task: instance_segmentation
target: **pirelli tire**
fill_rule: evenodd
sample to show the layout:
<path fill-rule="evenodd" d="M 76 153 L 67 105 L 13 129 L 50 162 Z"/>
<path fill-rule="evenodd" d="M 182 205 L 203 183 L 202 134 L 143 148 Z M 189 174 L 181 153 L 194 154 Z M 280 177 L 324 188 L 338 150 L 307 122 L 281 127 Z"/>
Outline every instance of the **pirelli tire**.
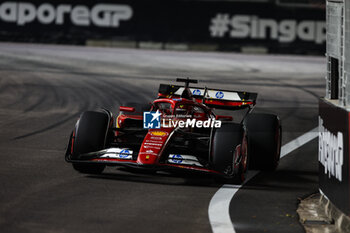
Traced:
<path fill-rule="evenodd" d="M 242 124 L 230 123 L 223 123 L 220 128 L 214 129 L 212 136 L 211 153 L 211 161 L 213 169 L 227 175 L 223 177 L 217 177 L 217 181 L 221 183 L 223 182 L 228 183 L 241 183 L 244 181 L 246 172 L 248 167 L 249 159 L 247 155 L 240 160 L 235 164 L 236 149 L 242 146 L 242 142 L 246 142 L 244 130 Z"/>
<path fill-rule="evenodd" d="M 109 125 L 110 123 L 110 116 L 107 112 L 101 111 L 102 112 L 92 111 L 87 111 L 82 113 L 78 122 L 75 129 L 75 134 L 71 158 L 74 160 L 79 160 L 79 155 L 82 154 L 97 151 L 104 149 L 106 143 Z M 78 171 L 82 173 L 91 174 L 98 174 L 103 172 L 105 165 L 101 164 L 97 164 L 89 163 L 81 162 L 83 163 L 73 163 L 73 168 Z"/>
<path fill-rule="evenodd" d="M 279 163 L 280 158 L 281 144 L 282 130 L 279 118 L 275 115 L 271 114 L 249 114 L 244 121 L 244 125 L 247 133 L 248 147 L 248 152 L 250 160 L 249 169 L 252 169 L 268 171 L 274 171 L 277 167 Z"/>

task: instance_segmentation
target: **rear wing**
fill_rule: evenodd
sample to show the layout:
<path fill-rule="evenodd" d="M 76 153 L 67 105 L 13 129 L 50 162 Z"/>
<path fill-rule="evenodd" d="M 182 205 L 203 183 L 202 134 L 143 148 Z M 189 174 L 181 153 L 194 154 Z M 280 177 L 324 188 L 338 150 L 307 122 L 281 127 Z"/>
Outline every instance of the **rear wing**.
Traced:
<path fill-rule="evenodd" d="M 199 102 L 201 102 L 209 107 L 224 109 L 228 109 L 246 107 L 251 107 L 255 105 L 257 97 L 257 93 L 246 92 L 226 90 L 208 88 L 196 87 L 189 87 L 190 92 L 192 93 L 192 97 L 196 99 Z M 185 87 L 176 85 L 160 84 L 158 94 L 158 98 L 168 98 L 177 97 L 181 96 L 182 92 L 184 91 Z"/>

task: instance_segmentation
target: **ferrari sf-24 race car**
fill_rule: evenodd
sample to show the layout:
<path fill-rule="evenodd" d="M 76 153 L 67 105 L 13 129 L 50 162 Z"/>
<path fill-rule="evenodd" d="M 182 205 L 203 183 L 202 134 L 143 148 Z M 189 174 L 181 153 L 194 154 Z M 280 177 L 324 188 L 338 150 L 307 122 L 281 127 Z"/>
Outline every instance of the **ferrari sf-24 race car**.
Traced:
<path fill-rule="evenodd" d="M 119 115 L 115 118 L 112 113 L 105 109 L 83 112 L 77 122 L 71 134 L 65 156 L 66 161 L 72 164 L 74 169 L 82 173 L 93 174 L 101 174 L 106 166 L 124 166 L 129 168 L 133 171 L 176 171 L 181 170 L 214 174 L 223 179 L 240 183 L 244 181 L 247 169 L 272 170 L 276 169 L 280 158 L 281 138 L 281 125 L 278 116 L 271 114 L 252 113 L 257 97 L 256 93 L 243 92 L 194 87 L 188 85 L 199 81 L 188 79 L 176 79 L 180 82 L 185 82 L 185 86 L 160 84 L 158 98 L 149 104 L 131 104 L 119 107 Z M 221 110 L 244 110 L 244 114 L 240 122 L 234 122 L 232 116 L 215 114 L 214 110 Z"/>

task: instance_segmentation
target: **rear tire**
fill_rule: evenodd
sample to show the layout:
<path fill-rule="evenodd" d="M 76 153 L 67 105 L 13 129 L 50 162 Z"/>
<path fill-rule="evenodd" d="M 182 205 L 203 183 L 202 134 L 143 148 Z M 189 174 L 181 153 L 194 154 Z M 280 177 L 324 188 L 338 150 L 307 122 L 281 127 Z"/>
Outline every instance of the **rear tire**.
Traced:
<path fill-rule="evenodd" d="M 109 125 L 110 121 L 110 116 L 105 112 L 85 111 L 81 116 L 76 126 L 75 131 L 75 136 L 73 146 L 73 150 L 72 159 L 79 159 L 79 155 L 82 154 L 97 151 L 104 149 Z M 73 168 L 78 171 L 82 173 L 93 174 L 97 174 L 101 173 L 104 169 L 106 165 L 100 164 L 74 163 L 73 164 Z"/>
<path fill-rule="evenodd" d="M 281 143 L 281 125 L 278 116 L 271 114 L 249 114 L 244 122 L 246 129 L 248 137 L 248 152 L 250 159 L 250 164 L 249 168 L 253 169 L 269 171 L 273 171 L 277 168 L 279 161 L 280 157 Z"/>

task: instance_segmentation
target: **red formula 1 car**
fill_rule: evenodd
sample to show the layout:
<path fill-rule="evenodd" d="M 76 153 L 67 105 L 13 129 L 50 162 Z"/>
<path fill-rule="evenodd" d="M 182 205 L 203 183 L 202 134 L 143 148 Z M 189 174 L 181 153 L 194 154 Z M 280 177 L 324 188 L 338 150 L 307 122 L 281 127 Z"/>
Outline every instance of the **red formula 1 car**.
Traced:
<path fill-rule="evenodd" d="M 276 115 L 268 114 L 253 114 L 252 110 L 256 103 L 257 94 L 253 93 L 193 87 L 189 87 L 189 83 L 197 83 L 197 80 L 185 79 L 180 79 L 176 81 L 185 82 L 185 86 L 160 84 L 158 98 L 148 105 L 132 104 L 128 106 L 120 106 L 120 114 L 115 118 L 109 110 L 87 111 L 82 113 L 70 137 L 65 157 L 66 161 L 72 163 L 74 169 L 82 173 L 95 174 L 101 173 L 106 166 L 123 166 L 150 171 L 170 171 L 181 170 L 194 171 L 215 174 L 223 178 L 242 183 L 248 168 L 267 170 L 274 170 L 277 166 L 280 158 L 281 138 L 281 127 L 279 119 Z M 246 111 L 239 122 L 234 122 L 232 116 L 214 114 L 214 110 L 222 109 L 235 111 L 240 110 Z"/>

